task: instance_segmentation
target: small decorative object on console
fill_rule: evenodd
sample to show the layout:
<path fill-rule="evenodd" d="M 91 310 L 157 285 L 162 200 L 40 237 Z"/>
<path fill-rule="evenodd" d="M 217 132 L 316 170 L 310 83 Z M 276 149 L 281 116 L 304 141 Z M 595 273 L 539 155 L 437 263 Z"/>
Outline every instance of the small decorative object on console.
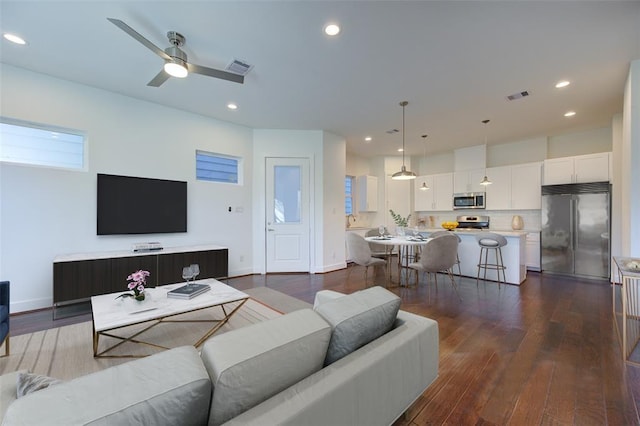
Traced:
<path fill-rule="evenodd" d="M 157 251 L 163 250 L 163 247 L 160 242 L 147 242 L 145 243 L 137 243 L 133 244 L 132 249 L 133 252 Z"/>
<path fill-rule="evenodd" d="M 142 270 L 138 270 L 127 277 L 128 282 L 128 288 L 133 291 L 133 294 L 129 293 L 124 293 L 117 297 L 116 299 L 120 297 L 132 297 L 138 301 L 142 301 L 145 299 L 144 286 L 146 283 L 146 278 L 150 275 L 149 271 Z"/>
<path fill-rule="evenodd" d="M 170 291 L 167 293 L 167 297 L 174 298 L 186 299 L 190 299 L 206 292 L 210 290 L 210 286 L 207 284 L 201 284 L 191 283 Z"/>

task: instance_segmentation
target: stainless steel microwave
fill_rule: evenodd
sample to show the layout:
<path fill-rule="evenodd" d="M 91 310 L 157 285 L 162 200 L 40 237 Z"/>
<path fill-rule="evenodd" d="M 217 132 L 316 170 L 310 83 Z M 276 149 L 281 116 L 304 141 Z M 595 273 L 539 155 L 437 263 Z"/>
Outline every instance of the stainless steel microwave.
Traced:
<path fill-rule="evenodd" d="M 485 209 L 486 197 L 486 192 L 472 192 L 470 193 L 455 193 L 453 196 L 453 209 Z"/>

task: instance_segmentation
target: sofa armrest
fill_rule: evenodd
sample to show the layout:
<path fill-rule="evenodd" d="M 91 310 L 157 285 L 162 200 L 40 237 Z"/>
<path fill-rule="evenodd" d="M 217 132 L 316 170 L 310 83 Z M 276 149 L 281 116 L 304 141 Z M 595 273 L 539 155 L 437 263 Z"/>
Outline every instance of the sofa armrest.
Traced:
<path fill-rule="evenodd" d="M 314 301 L 313 309 L 316 310 L 316 308 L 322 304 L 332 300 L 346 296 L 345 294 L 331 290 L 321 290 L 316 293 Z"/>
<path fill-rule="evenodd" d="M 1 425 L 30 425 L 131 424 L 134 418 L 138 424 L 161 425 L 170 426 L 180 424 L 207 424 L 211 387 L 209 377 L 196 349 L 192 346 L 184 346 L 113 367 L 32 393 L 16 400 L 9 407 Z"/>
<path fill-rule="evenodd" d="M 228 422 L 224 425 L 263 425 L 267 424 L 292 425 L 364 424 L 369 425 L 388 425 L 393 423 L 426 389 L 437 377 L 439 359 L 438 322 L 400 310 L 394 329 L 377 339 Z"/>

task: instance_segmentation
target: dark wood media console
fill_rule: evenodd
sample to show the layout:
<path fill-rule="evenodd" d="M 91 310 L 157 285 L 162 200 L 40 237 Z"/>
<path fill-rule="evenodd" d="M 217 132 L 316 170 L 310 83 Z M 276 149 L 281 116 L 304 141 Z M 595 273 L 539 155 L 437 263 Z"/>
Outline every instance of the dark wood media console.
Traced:
<path fill-rule="evenodd" d="M 183 282 L 182 267 L 196 263 L 200 265 L 200 273 L 196 279 L 213 278 L 226 278 L 228 274 L 228 251 L 227 247 L 212 246 L 171 247 L 163 250 L 150 252 L 109 252 L 58 256 L 53 262 L 53 299 L 54 309 L 59 306 L 88 300 L 91 296 L 128 290 L 126 277 L 138 269 L 148 270 L 150 274 L 146 285 L 153 287 L 160 285 Z"/>

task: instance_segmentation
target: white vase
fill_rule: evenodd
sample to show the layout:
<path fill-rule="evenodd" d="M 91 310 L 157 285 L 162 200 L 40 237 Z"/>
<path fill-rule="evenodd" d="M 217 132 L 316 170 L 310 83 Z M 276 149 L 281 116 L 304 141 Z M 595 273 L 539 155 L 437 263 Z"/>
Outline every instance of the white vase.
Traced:
<path fill-rule="evenodd" d="M 522 230 L 524 226 L 523 220 L 521 216 L 519 215 L 514 215 L 512 219 L 512 221 L 511 225 L 513 230 Z"/>

